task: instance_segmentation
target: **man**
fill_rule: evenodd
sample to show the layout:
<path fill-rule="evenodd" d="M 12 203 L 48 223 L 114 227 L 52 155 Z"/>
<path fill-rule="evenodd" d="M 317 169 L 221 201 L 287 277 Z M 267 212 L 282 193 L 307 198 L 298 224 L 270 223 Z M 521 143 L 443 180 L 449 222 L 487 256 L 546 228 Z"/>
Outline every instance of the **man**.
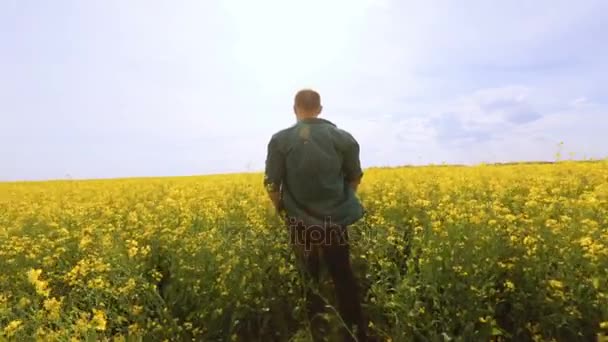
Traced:
<path fill-rule="evenodd" d="M 343 329 L 346 341 L 354 341 L 353 334 L 361 341 L 366 341 L 366 325 L 363 319 L 358 286 L 350 262 L 347 227 L 363 217 L 363 208 L 356 195 L 357 188 L 363 175 L 359 158 L 359 145 L 352 135 L 326 120 L 319 118 L 322 108 L 319 93 L 305 88 L 296 94 L 293 108 L 297 119 L 296 124 L 273 135 L 268 145 L 264 183 L 272 202 L 279 213 L 286 221 L 290 229 L 291 241 L 306 272 L 313 281 L 318 284 L 321 258 L 325 263 L 334 283 L 340 315 L 348 329 Z M 324 308 L 324 302 L 309 286 L 307 292 L 308 314 L 312 324 Z"/>

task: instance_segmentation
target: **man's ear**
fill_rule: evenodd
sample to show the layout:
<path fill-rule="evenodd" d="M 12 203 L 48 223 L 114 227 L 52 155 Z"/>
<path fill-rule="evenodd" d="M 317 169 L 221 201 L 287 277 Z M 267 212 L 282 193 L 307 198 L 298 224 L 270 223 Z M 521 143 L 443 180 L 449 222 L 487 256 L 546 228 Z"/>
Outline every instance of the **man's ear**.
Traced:
<path fill-rule="evenodd" d="M 321 113 L 323 109 L 323 106 L 319 106 L 318 113 L 318 114 L 322 114 Z"/>
<path fill-rule="evenodd" d="M 293 109 L 294 114 L 297 114 L 297 109 L 295 105 L 294 104 Z"/>

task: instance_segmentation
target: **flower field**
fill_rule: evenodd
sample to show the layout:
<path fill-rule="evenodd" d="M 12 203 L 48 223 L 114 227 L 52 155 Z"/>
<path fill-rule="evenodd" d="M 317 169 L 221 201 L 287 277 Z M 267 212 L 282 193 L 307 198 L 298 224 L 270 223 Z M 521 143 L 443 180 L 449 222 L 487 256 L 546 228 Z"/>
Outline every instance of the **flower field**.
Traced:
<path fill-rule="evenodd" d="M 177 341 L 306 341 L 308 337 L 303 306 L 303 284 L 288 243 L 288 237 L 264 192 L 261 173 L 194 177 L 12 183 L 0 183 L 0 340 Z M 388 168 L 367 170 L 358 193 L 367 211 L 365 219 L 350 228 L 353 264 L 365 290 L 365 309 L 370 321 L 370 330 L 383 341 L 593 341 L 608 333 L 608 162 L 562 162 L 554 164 L 526 164 L 505 166 Z M 331 284 L 325 282 L 319 290 L 333 304 Z M 329 313 L 332 323 L 339 320 Z"/>

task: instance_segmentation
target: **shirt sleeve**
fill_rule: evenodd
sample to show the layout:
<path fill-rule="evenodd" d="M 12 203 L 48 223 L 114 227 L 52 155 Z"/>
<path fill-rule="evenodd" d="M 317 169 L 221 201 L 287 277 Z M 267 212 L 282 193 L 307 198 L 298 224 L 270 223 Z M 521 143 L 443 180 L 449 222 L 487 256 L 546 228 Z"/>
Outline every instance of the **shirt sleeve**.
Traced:
<path fill-rule="evenodd" d="M 264 185 L 269 192 L 278 192 L 284 179 L 285 169 L 285 158 L 283 152 L 279 148 L 276 137 L 273 136 L 268 145 L 265 169 Z"/>
<path fill-rule="evenodd" d="M 345 132 L 345 143 L 343 151 L 343 171 L 345 175 L 346 180 L 350 182 L 353 181 L 359 180 L 362 178 L 363 174 L 361 167 L 360 158 L 360 147 L 357 141 L 351 134 Z"/>

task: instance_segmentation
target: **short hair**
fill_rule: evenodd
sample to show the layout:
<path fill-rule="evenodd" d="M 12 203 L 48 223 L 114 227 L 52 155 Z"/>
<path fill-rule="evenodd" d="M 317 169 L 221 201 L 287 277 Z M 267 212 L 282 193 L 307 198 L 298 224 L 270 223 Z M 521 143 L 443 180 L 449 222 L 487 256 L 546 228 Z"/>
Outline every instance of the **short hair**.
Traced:
<path fill-rule="evenodd" d="M 321 101 L 319 93 L 311 89 L 303 89 L 296 94 L 294 104 L 296 107 L 306 111 L 311 111 L 319 109 L 321 106 Z"/>

